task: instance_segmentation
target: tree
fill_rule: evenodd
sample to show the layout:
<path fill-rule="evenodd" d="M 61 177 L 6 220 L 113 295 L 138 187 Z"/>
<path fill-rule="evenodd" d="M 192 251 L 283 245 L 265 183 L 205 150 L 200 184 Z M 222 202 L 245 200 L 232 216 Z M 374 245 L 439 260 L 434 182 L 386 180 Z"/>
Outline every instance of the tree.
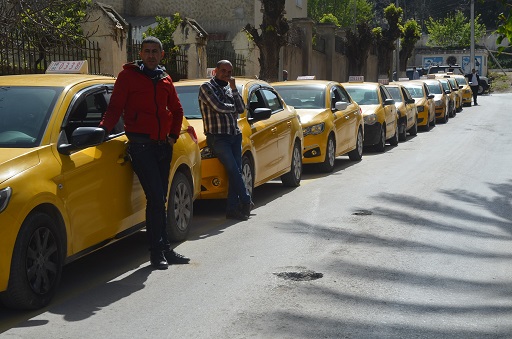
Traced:
<path fill-rule="evenodd" d="M 45 57 L 47 52 L 57 46 L 65 46 L 63 47 L 77 46 L 82 47 L 81 43 L 88 37 L 84 35 L 81 27 L 81 23 L 85 22 L 88 18 L 86 11 L 92 0 L 58 0 L 36 1 L 13 0 L 13 1 L 0 1 L 0 53 L 5 49 L 8 43 L 15 45 L 24 41 L 37 50 L 39 55 L 35 63 L 36 67 Z"/>
<path fill-rule="evenodd" d="M 387 28 L 378 27 L 373 29 L 373 33 L 374 33 L 378 51 L 378 66 L 379 74 L 387 74 L 389 78 L 390 74 L 392 55 L 393 52 L 396 48 L 396 40 L 402 35 L 402 27 L 401 23 L 402 19 L 403 11 L 400 7 L 397 7 L 393 4 L 391 4 L 384 9 L 384 14 L 387 24 Z"/>
<path fill-rule="evenodd" d="M 345 54 L 348 60 L 348 75 L 360 75 L 365 74 L 366 66 L 369 52 L 374 40 L 374 36 L 370 27 L 365 21 L 357 25 L 357 31 L 348 30 L 346 33 L 346 37 L 344 40 L 344 44 Z"/>
<path fill-rule="evenodd" d="M 143 34 L 143 38 L 146 38 L 148 36 L 153 36 L 158 38 L 162 43 L 164 47 L 164 50 L 168 51 L 174 47 L 174 42 L 172 38 L 172 35 L 178 26 L 183 20 L 179 13 L 175 13 L 172 18 L 173 19 L 157 16 L 155 18 L 157 25 L 155 28 L 149 27 Z"/>
<path fill-rule="evenodd" d="M 335 17 L 338 23 L 337 26 L 344 28 L 354 28 L 354 13 L 355 15 L 355 23 L 358 24 L 373 19 L 374 15 L 373 10 L 373 6 L 368 0 L 308 0 L 308 16 L 316 22 L 322 22 L 322 20 L 326 15 Z"/>
<path fill-rule="evenodd" d="M 411 19 L 406 21 L 403 27 L 402 35 L 400 39 L 401 44 L 400 45 L 401 48 L 399 53 L 400 69 L 402 71 L 406 71 L 408 60 L 412 55 L 415 45 L 421 37 L 421 30 L 419 25 L 416 20 Z"/>
<path fill-rule="evenodd" d="M 456 13 L 438 21 L 430 18 L 426 24 L 429 35 L 427 42 L 428 46 L 447 48 L 468 48 L 471 44 L 471 26 L 469 21 L 461 11 L 457 11 Z M 474 35 L 475 41 L 479 41 L 486 33 L 486 26 L 478 22 L 480 15 L 475 16 L 474 29 Z"/>
<path fill-rule="evenodd" d="M 279 54 L 281 47 L 285 46 L 287 42 L 286 35 L 289 29 L 289 24 L 284 16 L 285 0 L 260 0 L 262 4 L 263 16 L 262 24 L 257 28 L 249 24 L 245 25 L 245 29 L 252 38 L 259 49 L 260 53 L 259 61 L 260 65 L 260 71 L 259 78 L 272 82 L 278 80 L 279 72 Z"/>
<path fill-rule="evenodd" d="M 498 15 L 499 24 L 496 33 L 498 34 L 497 43 L 502 44 L 505 39 L 508 39 L 509 43 L 512 43 L 512 14 L 511 16 L 512 8 L 512 4 L 505 4 L 505 0 L 502 0 L 505 6 L 507 6 L 508 11 L 504 11 Z M 498 51 L 501 53 L 508 47 L 504 46 L 498 46 Z"/>

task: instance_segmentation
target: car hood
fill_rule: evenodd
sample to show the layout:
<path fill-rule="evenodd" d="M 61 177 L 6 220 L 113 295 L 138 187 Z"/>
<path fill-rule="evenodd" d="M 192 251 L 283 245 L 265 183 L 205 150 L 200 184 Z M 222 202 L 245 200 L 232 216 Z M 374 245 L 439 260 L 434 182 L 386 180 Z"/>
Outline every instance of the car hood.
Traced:
<path fill-rule="evenodd" d="M 196 133 L 198 141 L 198 145 L 200 149 L 204 148 L 206 145 L 206 137 L 204 133 L 204 129 L 203 120 L 201 119 L 190 119 L 189 117 L 188 122 L 194 129 Z"/>
<path fill-rule="evenodd" d="M 365 115 L 371 114 L 375 112 L 379 106 L 380 105 L 360 105 L 361 111 L 362 109 L 362 114 Z"/>
<path fill-rule="evenodd" d="M 19 148 L 3 148 L 0 152 L 0 184 L 12 177 L 39 163 L 39 159 L 38 152 L 33 149 Z"/>
<path fill-rule="evenodd" d="M 296 112 L 300 117 L 300 121 L 302 125 L 313 123 L 317 120 L 323 120 L 318 116 L 321 114 L 327 111 L 326 109 L 297 109 L 296 107 Z"/>

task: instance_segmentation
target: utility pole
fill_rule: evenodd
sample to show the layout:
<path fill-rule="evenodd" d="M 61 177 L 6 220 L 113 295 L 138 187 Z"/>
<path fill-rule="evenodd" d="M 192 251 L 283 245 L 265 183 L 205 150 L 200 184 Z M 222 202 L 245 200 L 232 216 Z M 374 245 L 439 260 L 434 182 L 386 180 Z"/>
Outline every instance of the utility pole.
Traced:
<path fill-rule="evenodd" d="M 396 41 L 396 58 L 395 56 L 396 64 L 396 69 L 397 79 L 400 78 L 400 66 L 399 59 L 400 41 L 400 37 L 398 37 Z M 398 0 L 396 0 L 396 5 L 397 9 L 399 5 L 398 3 Z"/>
<path fill-rule="evenodd" d="M 470 37 L 470 68 L 471 66 L 470 73 L 473 68 L 477 68 L 475 66 L 475 44 L 474 40 L 475 36 L 474 31 L 474 0 L 471 0 L 470 9 L 470 28 L 471 32 Z"/>

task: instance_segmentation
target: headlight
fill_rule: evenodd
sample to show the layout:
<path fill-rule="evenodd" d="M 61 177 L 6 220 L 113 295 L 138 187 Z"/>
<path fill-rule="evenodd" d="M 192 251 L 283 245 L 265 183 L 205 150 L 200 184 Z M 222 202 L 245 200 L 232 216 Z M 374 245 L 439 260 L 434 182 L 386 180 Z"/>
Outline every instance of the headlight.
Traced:
<path fill-rule="evenodd" d="M 307 127 L 303 129 L 303 135 L 306 136 L 312 134 L 310 135 L 315 135 L 319 134 L 323 132 L 325 128 L 325 123 L 323 122 L 318 124 L 317 124 Z"/>
<path fill-rule="evenodd" d="M 423 112 L 424 110 L 424 106 L 417 106 L 417 111 L 419 112 Z"/>
<path fill-rule="evenodd" d="M 433 103 L 435 103 L 435 106 L 442 106 L 443 105 L 443 101 L 441 100 L 437 100 Z"/>
<path fill-rule="evenodd" d="M 364 117 L 364 123 L 369 124 L 367 125 L 372 125 L 376 123 L 377 119 L 377 118 L 376 114 L 373 113 L 365 116 Z"/>
<path fill-rule="evenodd" d="M 205 159 L 216 158 L 216 157 L 212 150 L 207 146 L 202 149 L 201 149 L 200 153 L 201 155 L 201 159 Z"/>
<path fill-rule="evenodd" d="M 9 187 L 6 188 L 1 190 L 0 191 L 0 212 L 4 211 L 8 204 L 10 200 L 10 198 L 12 194 L 12 189 Z"/>
<path fill-rule="evenodd" d="M 466 90 L 465 88 L 464 93 L 468 94 L 466 93 L 471 93 L 471 90 L 467 89 Z"/>

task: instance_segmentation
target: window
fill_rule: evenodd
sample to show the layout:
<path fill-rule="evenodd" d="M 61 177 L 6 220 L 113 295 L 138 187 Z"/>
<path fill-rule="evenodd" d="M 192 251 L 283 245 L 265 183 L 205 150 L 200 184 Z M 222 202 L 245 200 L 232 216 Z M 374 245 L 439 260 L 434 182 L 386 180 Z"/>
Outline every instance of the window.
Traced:
<path fill-rule="evenodd" d="M 296 6 L 300 8 L 302 8 L 302 2 L 304 1 L 300 0 L 296 0 Z"/>
<path fill-rule="evenodd" d="M 282 106 L 281 101 L 277 94 L 271 91 L 266 89 L 262 89 L 261 92 L 267 102 L 268 106 L 272 111 L 272 113 L 282 110 Z"/>

